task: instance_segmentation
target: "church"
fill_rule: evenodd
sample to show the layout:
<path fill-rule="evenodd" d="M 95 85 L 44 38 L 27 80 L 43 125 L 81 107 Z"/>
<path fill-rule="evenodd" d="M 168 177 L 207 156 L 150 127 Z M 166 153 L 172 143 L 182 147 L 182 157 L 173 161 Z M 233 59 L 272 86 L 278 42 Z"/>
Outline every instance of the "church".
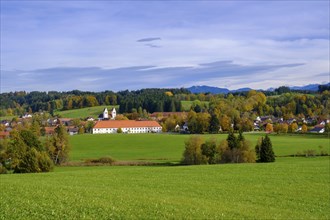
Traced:
<path fill-rule="evenodd" d="M 103 109 L 103 113 L 99 115 L 99 120 L 94 126 L 91 133 L 95 134 L 118 133 L 120 128 L 122 133 L 158 133 L 162 132 L 162 128 L 158 122 L 154 121 L 146 121 L 124 120 L 115 120 L 116 116 L 116 110 L 114 107 L 109 115 L 109 113 L 107 108 Z"/>
<path fill-rule="evenodd" d="M 106 107 L 103 111 L 103 113 L 99 115 L 98 119 L 100 120 L 98 121 L 103 120 L 115 120 L 116 116 L 116 110 L 114 107 L 112 110 L 110 116 L 108 110 Z"/>

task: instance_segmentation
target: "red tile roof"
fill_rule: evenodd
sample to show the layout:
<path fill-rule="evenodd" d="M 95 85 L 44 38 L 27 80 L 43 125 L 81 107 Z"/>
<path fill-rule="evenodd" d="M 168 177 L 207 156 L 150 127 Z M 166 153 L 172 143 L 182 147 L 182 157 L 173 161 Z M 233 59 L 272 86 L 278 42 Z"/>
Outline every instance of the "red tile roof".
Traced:
<path fill-rule="evenodd" d="M 161 127 L 158 122 L 154 121 L 144 121 L 126 120 L 110 120 L 108 121 L 99 121 L 95 124 L 94 128 L 123 128 L 140 127 Z"/>
<path fill-rule="evenodd" d="M 0 131 L 0 139 L 2 139 L 8 137 L 9 137 L 10 133 L 5 131 Z"/>
<path fill-rule="evenodd" d="M 55 133 L 55 128 L 57 127 L 45 127 L 45 133 L 47 134 L 51 134 Z"/>

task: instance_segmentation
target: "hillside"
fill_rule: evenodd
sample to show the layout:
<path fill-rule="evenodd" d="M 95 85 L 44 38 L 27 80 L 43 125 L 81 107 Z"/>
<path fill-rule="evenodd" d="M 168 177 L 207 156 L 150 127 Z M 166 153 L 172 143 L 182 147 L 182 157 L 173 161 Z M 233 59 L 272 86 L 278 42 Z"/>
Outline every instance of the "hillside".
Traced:
<path fill-rule="evenodd" d="M 61 111 L 55 111 L 54 114 L 57 115 L 58 115 L 63 118 L 85 118 L 90 117 L 97 118 L 103 111 L 105 107 L 109 108 L 107 109 L 109 110 L 113 108 L 114 107 L 117 109 L 120 107 L 117 104 L 116 106 L 100 106 L 90 107 L 78 109 L 69 110 Z"/>

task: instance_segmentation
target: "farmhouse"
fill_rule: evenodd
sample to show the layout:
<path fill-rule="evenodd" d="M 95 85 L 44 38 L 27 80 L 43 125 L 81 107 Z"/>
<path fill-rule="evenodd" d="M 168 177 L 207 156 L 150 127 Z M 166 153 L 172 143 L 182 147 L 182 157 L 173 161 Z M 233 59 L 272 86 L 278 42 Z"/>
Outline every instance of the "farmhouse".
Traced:
<path fill-rule="evenodd" d="M 117 132 L 119 128 L 121 129 L 123 133 L 158 133 L 162 131 L 162 128 L 157 121 L 145 121 L 125 120 L 109 120 L 107 121 L 98 121 L 93 128 L 93 134 L 115 133 L 117 133 Z"/>

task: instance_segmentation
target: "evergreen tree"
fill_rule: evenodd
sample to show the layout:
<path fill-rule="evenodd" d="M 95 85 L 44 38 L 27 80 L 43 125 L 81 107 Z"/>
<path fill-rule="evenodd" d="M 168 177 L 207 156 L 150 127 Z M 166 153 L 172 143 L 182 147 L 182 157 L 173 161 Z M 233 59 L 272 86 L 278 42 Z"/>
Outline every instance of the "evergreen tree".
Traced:
<path fill-rule="evenodd" d="M 235 136 L 233 132 L 230 132 L 228 135 L 227 139 L 228 145 L 229 148 L 232 149 L 233 149 L 238 147 L 238 140 L 236 136 Z"/>
<path fill-rule="evenodd" d="M 217 118 L 216 114 L 211 114 L 210 125 L 209 129 L 210 133 L 217 133 L 219 132 L 220 124 L 218 117 Z"/>
<path fill-rule="evenodd" d="M 263 139 L 262 140 L 260 148 L 259 155 L 260 155 L 259 162 L 274 162 L 275 160 L 275 155 L 272 148 L 272 144 L 270 139 L 267 134 L 266 137 Z"/>

